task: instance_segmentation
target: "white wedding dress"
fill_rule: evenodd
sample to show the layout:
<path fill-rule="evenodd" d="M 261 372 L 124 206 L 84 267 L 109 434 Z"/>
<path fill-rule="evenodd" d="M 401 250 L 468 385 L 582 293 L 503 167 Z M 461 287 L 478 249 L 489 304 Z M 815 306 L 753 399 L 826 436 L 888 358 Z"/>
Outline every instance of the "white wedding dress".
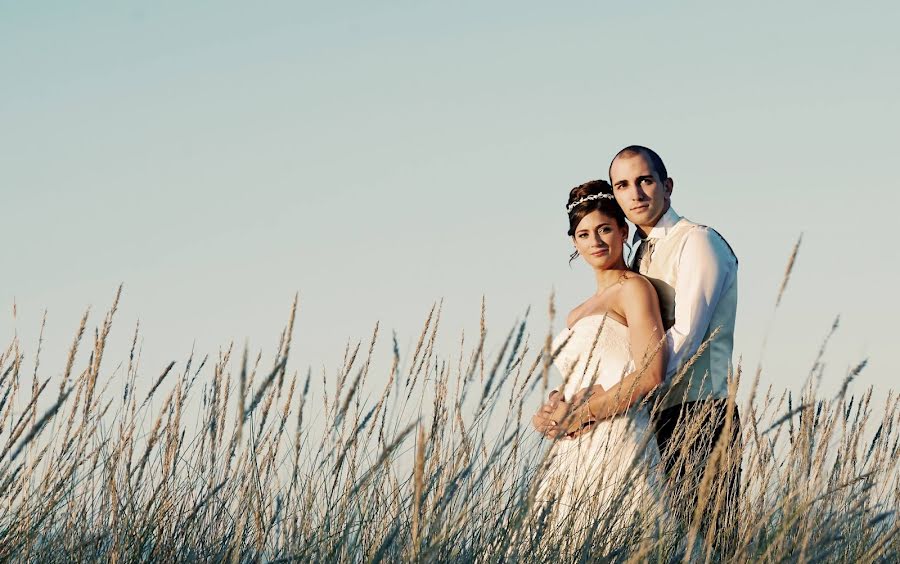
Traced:
<path fill-rule="evenodd" d="M 647 407 L 636 404 L 624 415 L 600 422 L 590 431 L 575 439 L 562 438 L 554 442 L 544 466 L 545 472 L 538 474 L 537 509 L 544 508 L 555 527 L 562 527 L 569 534 L 579 530 L 583 533 L 599 528 L 607 530 L 626 525 L 640 511 L 644 523 L 663 514 L 658 447 L 653 436 Z M 579 389 L 598 384 L 608 390 L 634 369 L 627 326 L 603 314 L 580 318 L 571 329 L 565 328 L 553 341 L 553 351 L 559 350 L 554 362 L 565 383 L 563 393 L 568 402 Z"/>

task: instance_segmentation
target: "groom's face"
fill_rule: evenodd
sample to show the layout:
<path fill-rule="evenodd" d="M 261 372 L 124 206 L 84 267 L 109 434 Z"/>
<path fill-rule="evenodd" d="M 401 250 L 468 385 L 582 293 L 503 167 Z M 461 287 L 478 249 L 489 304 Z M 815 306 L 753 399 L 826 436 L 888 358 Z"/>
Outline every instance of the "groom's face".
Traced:
<path fill-rule="evenodd" d="M 671 179 L 660 179 L 648 160 L 640 154 L 628 156 L 621 156 L 615 159 L 610 168 L 610 178 L 615 197 L 628 219 L 646 233 L 653 227 L 668 209 L 673 185 Z"/>

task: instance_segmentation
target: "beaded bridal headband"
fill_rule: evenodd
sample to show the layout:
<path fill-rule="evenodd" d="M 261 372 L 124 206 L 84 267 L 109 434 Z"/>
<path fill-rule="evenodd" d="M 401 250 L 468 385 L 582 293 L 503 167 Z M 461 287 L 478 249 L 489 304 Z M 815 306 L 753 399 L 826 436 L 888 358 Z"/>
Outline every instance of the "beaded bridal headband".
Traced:
<path fill-rule="evenodd" d="M 614 199 L 614 195 L 605 193 L 601 193 L 599 194 L 594 194 L 583 197 L 578 200 L 567 206 L 567 213 L 571 213 L 572 210 L 577 206 L 585 202 L 593 200 L 602 199 Z"/>

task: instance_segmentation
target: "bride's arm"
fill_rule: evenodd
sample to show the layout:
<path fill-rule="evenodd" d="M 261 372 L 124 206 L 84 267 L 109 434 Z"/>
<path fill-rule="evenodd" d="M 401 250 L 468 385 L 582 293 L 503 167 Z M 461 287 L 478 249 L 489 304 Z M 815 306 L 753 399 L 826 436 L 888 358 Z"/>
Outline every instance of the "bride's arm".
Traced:
<path fill-rule="evenodd" d="M 595 420 L 601 420 L 625 413 L 632 405 L 651 392 L 662 382 L 665 373 L 667 349 L 665 345 L 665 334 L 661 319 L 657 294 L 651 283 L 645 277 L 635 276 L 622 283 L 620 306 L 628 325 L 631 350 L 635 361 L 635 371 L 627 375 L 616 385 L 605 391 L 599 386 L 579 391 L 572 400 L 572 405 L 579 406 Z M 584 417 L 575 417 L 576 422 Z"/>

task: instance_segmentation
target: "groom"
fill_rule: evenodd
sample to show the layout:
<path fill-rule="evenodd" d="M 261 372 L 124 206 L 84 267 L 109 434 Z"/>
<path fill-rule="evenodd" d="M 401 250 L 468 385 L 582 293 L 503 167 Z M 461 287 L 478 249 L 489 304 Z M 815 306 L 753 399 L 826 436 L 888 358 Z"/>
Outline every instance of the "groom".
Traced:
<path fill-rule="evenodd" d="M 707 509 L 700 515 L 705 529 L 715 519 L 717 528 L 725 526 L 726 512 L 734 515 L 739 489 L 740 471 L 739 450 L 729 448 L 739 442 L 739 419 L 734 405 L 728 418 L 728 377 L 732 369 L 732 354 L 737 298 L 737 258 L 726 241 L 713 229 L 692 222 L 678 215 L 670 204 L 674 185 L 660 156 L 649 148 L 633 145 L 620 150 L 609 165 L 609 176 L 615 198 L 636 229 L 632 243 L 637 243 L 631 268 L 648 278 L 657 289 L 666 333 L 668 360 L 664 382 L 655 394 L 659 400 L 654 425 L 656 438 L 670 482 L 683 492 L 678 501 L 685 519 L 690 523 L 697 503 L 707 503 Z M 698 499 L 698 492 L 713 450 L 720 440 L 725 452 L 729 452 L 731 464 L 719 464 L 709 469 L 710 477 L 715 476 L 725 496 L 720 504 L 714 499 Z"/>

